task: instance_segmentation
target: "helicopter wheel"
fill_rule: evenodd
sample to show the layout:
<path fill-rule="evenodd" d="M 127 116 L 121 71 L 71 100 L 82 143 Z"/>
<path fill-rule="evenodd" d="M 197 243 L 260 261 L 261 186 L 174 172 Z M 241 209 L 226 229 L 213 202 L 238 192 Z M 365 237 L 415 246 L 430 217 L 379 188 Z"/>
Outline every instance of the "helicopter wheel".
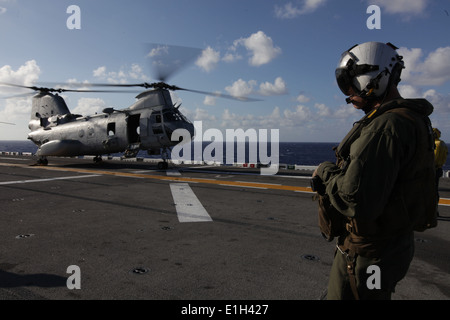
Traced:
<path fill-rule="evenodd" d="M 166 162 L 159 162 L 158 165 L 158 169 L 160 170 L 164 170 L 168 169 L 168 163 Z"/>
<path fill-rule="evenodd" d="M 37 160 L 36 165 L 43 166 L 47 166 L 48 164 L 48 159 L 45 157 L 41 157 Z"/>
<path fill-rule="evenodd" d="M 95 156 L 93 159 L 94 163 L 101 163 L 102 161 L 102 157 L 100 156 Z"/>

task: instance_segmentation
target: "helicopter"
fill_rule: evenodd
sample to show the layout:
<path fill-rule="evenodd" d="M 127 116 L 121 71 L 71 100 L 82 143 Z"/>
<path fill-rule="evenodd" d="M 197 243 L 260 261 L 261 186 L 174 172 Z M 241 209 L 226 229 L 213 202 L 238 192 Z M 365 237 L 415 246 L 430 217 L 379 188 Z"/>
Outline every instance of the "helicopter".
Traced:
<path fill-rule="evenodd" d="M 168 169 L 168 152 L 174 146 L 180 143 L 187 143 L 188 141 L 172 141 L 172 134 L 178 129 L 185 129 L 194 137 L 194 124 L 179 111 L 181 103 L 177 104 L 172 101 L 170 91 L 181 90 L 242 101 L 252 101 L 257 100 L 249 98 L 182 88 L 165 83 L 166 78 L 181 67 L 166 62 L 153 64 L 160 68 L 164 66 L 170 66 L 170 71 L 158 71 L 158 82 L 151 83 L 125 84 L 88 84 L 93 87 L 118 87 L 122 88 L 141 87 L 148 90 L 139 93 L 136 97 L 137 101 L 127 108 L 119 110 L 112 108 L 104 108 L 101 114 L 87 115 L 72 114 L 63 98 L 58 94 L 64 92 L 128 92 L 130 91 L 84 90 L 28 86 L 9 83 L 0 83 L 3 86 L 10 86 L 28 89 L 38 92 L 32 98 L 31 118 L 28 126 L 30 130 L 28 137 L 38 148 L 35 155 L 38 156 L 37 165 L 48 165 L 48 156 L 69 157 L 87 155 L 94 156 L 93 160 L 97 163 L 102 161 L 102 155 L 117 153 L 122 153 L 125 158 L 135 157 L 140 150 L 147 150 L 148 155 L 161 155 L 162 161 L 158 163 L 158 169 Z M 165 46 L 163 51 L 167 52 L 169 47 Z M 87 84 L 78 84 L 83 86 Z"/>

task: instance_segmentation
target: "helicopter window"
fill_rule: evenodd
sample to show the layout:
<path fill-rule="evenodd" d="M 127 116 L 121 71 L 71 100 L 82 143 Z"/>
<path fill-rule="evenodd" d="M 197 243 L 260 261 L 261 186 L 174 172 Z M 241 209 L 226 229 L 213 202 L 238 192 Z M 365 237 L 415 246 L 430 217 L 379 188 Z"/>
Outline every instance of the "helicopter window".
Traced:
<path fill-rule="evenodd" d="M 161 123 L 161 115 L 156 115 L 155 119 L 156 121 L 156 123 Z"/>
<path fill-rule="evenodd" d="M 171 111 L 166 111 L 163 115 L 165 121 L 167 122 L 180 121 L 181 119 L 178 113 Z"/>
<path fill-rule="evenodd" d="M 107 132 L 108 136 L 114 136 L 115 134 L 115 129 L 116 131 L 115 124 L 116 123 L 112 122 L 107 124 Z"/>
<path fill-rule="evenodd" d="M 182 121 L 189 123 L 191 123 L 191 121 L 184 116 L 181 112 L 177 111 L 179 116 L 180 117 Z"/>

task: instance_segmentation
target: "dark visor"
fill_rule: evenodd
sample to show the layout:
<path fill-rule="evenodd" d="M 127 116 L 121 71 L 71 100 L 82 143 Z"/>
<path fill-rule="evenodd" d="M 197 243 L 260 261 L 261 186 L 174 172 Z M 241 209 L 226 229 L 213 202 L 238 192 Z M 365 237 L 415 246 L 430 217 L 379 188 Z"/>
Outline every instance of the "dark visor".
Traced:
<path fill-rule="evenodd" d="M 349 74 L 347 67 L 343 67 L 341 68 L 337 68 L 335 72 L 337 82 L 340 89 L 344 94 L 348 96 L 351 95 L 349 91 L 352 85 L 352 79 Z"/>
<path fill-rule="evenodd" d="M 355 92 L 359 93 L 359 90 L 353 84 L 353 78 L 357 76 L 365 74 L 370 72 L 379 70 L 379 65 L 367 65 L 369 64 L 355 65 L 353 61 L 354 60 L 350 60 L 345 67 L 340 67 L 336 69 L 335 74 L 338 85 L 340 89 L 345 95 L 349 96 L 350 92 L 349 91 L 352 86 Z"/>

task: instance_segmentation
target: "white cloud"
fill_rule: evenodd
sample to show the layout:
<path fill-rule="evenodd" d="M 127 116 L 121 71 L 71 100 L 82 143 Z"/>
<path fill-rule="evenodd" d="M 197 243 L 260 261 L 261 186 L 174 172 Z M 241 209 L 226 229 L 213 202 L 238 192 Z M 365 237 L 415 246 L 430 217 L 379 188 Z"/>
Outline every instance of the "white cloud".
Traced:
<path fill-rule="evenodd" d="M 407 98 L 423 98 L 428 100 L 433 106 L 434 110 L 430 118 L 432 120 L 433 126 L 439 127 L 443 133 L 450 132 L 450 93 L 444 94 L 438 92 L 434 89 L 429 89 L 424 92 L 420 87 L 409 85 L 399 85 L 399 91 L 402 97 Z"/>
<path fill-rule="evenodd" d="M 103 109 L 106 108 L 106 104 L 102 99 L 98 98 L 79 98 L 77 106 L 73 109 L 72 113 L 76 114 L 87 115 L 91 115 L 93 114 L 102 112 Z"/>
<path fill-rule="evenodd" d="M 216 97 L 210 96 L 205 96 L 203 103 L 204 105 L 215 106 L 216 104 Z"/>
<path fill-rule="evenodd" d="M 281 48 L 274 46 L 273 40 L 262 31 L 257 32 L 252 34 L 246 38 L 243 37 L 233 41 L 233 45 L 228 47 L 225 54 L 221 55 L 220 51 L 216 50 L 209 46 L 208 46 L 196 60 L 195 64 L 204 70 L 209 72 L 215 68 L 220 61 L 223 61 L 227 63 L 231 63 L 243 59 L 241 52 L 237 50 L 242 47 L 248 52 L 250 57 L 248 61 L 250 65 L 258 67 L 268 63 L 277 57 L 281 52 Z"/>
<path fill-rule="evenodd" d="M 346 105 L 340 105 L 333 113 L 332 118 L 336 119 L 347 120 L 352 118 L 356 116 L 356 117 L 361 118 L 362 116 L 361 112 L 353 107 L 353 106 L 349 104 L 344 104 Z"/>
<path fill-rule="evenodd" d="M 280 77 L 276 77 L 274 84 L 267 82 L 263 83 L 260 85 L 260 89 L 259 93 L 266 96 L 275 95 L 280 95 L 285 94 L 287 93 L 287 89 L 285 81 Z"/>
<path fill-rule="evenodd" d="M 235 97 L 246 97 L 252 94 L 258 94 L 266 96 L 281 95 L 288 93 L 287 88 L 285 81 L 281 77 L 277 77 L 274 81 L 274 83 L 266 82 L 260 84 L 258 92 L 254 89 L 258 84 L 256 80 L 243 81 L 243 79 L 239 79 L 230 86 L 225 87 L 225 90 L 231 95 Z"/>
<path fill-rule="evenodd" d="M 430 0 L 394 0 L 396 1 L 390 0 L 368 0 L 367 3 L 371 5 L 375 4 L 379 6 L 386 12 L 390 14 L 400 14 L 408 16 L 418 15 L 422 14 L 428 5 Z"/>
<path fill-rule="evenodd" d="M 215 68 L 217 64 L 220 60 L 220 52 L 216 51 L 209 46 L 204 50 L 203 49 L 201 56 L 196 60 L 195 64 L 207 72 L 209 72 Z"/>
<path fill-rule="evenodd" d="M 217 118 L 213 115 L 210 115 L 207 110 L 199 108 L 196 108 L 193 118 L 194 121 L 215 121 L 216 119 Z"/>
<path fill-rule="evenodd" d="M 252 94 L 254 86 L 256 85 L 256 81 L 255 80 L 251 80 L 247 82 L 241 79 L 240 79 L 236 81 L 230 86 L 228 86 L 224 89 L 231 95 L 237 97 L 245 97 L 251 94 Z"/>
<path fill-rule="evenodd" d="M 183 113 L 189 118 L 193 120 L 202 120 L 204 131 L 207 128 L 219 128 L 219 130 L 234 129 L 241 128 L 245 130 L 250 129 L 279 129 L 283 141 L 292 141 L 298 139 L 310 139 L 310 141 L 331 141 L 324 134 L 330 130 L 335 133 L 332 138 L 338 140 L 347 133 L 353 122 L 356 121 L 362 117 L 361 112 L 350 105 L 345 104 L 335 108 L 331 108 L 321 103 L 317 103 L 312 106 L 300 104 L 286 108 L 282 108 L 275 106 L 267 112 L 258 114 L 250 113 L 245 112 L 245 109 L 234 111 L 230 109 L 225 109 L 222 113 L 216 117 L 211 115 L 207 110 L 197 108 L 195 111 L 183 110 Z"/>
<path fill-rule="evenodd" d="M 142 79 L 146 78 L 141 67 L 137 64 L 132 64 L 131 68 L 129 72 L 129 74 L 130 78 L 139 80 Z"/>
<path fill-rule="evenodd" d="M 433 89 L 429 89 L 423 94 L 423 98 L 427 99 L 434 106 L 435 110 L 434 112 L 437 113 L 446 112 L 450 112 L 450 94 L 442 94 Z"/>
<path fill-rule="evenodd" d="M 30 93 L 30 97 L 20 97 L 8 99 L 0 99 L 0 120 L 7 122 L 14 122 L 29 119 L 31 110 L 31 97 L 33 93 L 31 90 L 26 90 L 21 88 L 5 86 L 0 86 L 0 94 L 5 97 L 25 94 Z M 5 65 L 0 68 L 0 82 L 28 86 L 33 85 L 38 79 L 41 71 L 35 60 L 30 60 L 16 70 L 14 70 L 10 65 Z"/>
<path fill-rule="evenodd" d="M 308 14 L 313 12 L 317 10 L 321 6 L 325 4 L 328 0 L 304 0 L 301 7 L 294 6 L 291 2 L 287 3 L 283 7 L 275 6 L 275 14 L 277 18 L 284 19 L 292 19 L 304 14 Z"/>
<path fill-rule="evenodd" d="M 148 57 L 152 58 L 170 54 L 169 53 L 169 47 L 166 45 L 157 45 L 157 47 L 153 48 L 152 49 L 148 54 L 147 57 Z"/>
<path fill-rule="evenodd" d="M 405 98 L 418 98 L 422 96 L 422 93 L 420 89 L 411 85 L 399 85 L 398 88 L 400 95 Z"/>
<path fill-rule="evenodd" d="M 33 84 L 34 82 L 38 80 L 41 71 L 35 60 L 26 61 L 25 64 L 19 67 L 17 71 L 13 70 L 11 66 L 7 65 L 0 68 L 0 82 L 12 83 L 15 84 L 28 86 Z"/>
<path fill-rule="evenodd" d="M 329 108 L 324 104 L 322 104 L 316 103 L 314 107 L 318 110 L 317 113 L 318 116 L 323 117 L 329 117 L 331 114 L 331 112 Z"/>
<path fill-rule="evenodd" d="M 245 114 L 243 115 L 230 112 L 229 109 L 225 109 L 222 115 L 222 127 L 225 128 L 254 128 L 258 127 L 258 117 L 252 114 Z"/>
<path fill-rule="evenodd" d="M 15 98 L 6 100 L 4 108 L 0 112 L 0 118 L 4 120 L 1 121 L 10 122 L 14 122 L 20 119 L 29 119 L 31 112 L 31 97 L 23 98 Z"/>
<path fill-rule="evenodd" d="M 228 63 L 243 59 L 241 55 L 229 52 L 223 56 L 222 60 Z"/>
<path fill-rule="evenodd" d="M 449 134 L 450 130 L 450 94 L 448 93 L 444 94 L 440 93 L 433 89 L 430 89 L 423 93 L 422 97 L 428 100 L 434 107 L 434 111 L 430 117 L 433 127 L 438 127 L 443 134 L 443 138 L 447 143 L 450 142 L 450 138 Z"/>
<path fill-rule="evenodd" d="M 7 9 L 3 7 L 0 7 L 0 15 L 6 13 Z"/>
<path fill-rule="evenodd" d="M 306 103 L 310 101 L 310 98 L 302 94 L 301 94 L 296 97 L 296 101 L 300 103 Z"/>
<path fill-rule="evenodd" d="M 432 52 L 423 60 L 421 59 L 424 54 L 422 49 L 418 48 L 409 49 L 407 48 L 401 48 L 397 51 L 404 57 L 405 64 L 405 68 L 402 73 L 402 80 L 415 85 L 441 85 L 450 80 L 450 46 L 439 48 Z"/>
<path fill-rule="evenodd" d="M 234 41 L 233 47 L 235 48 L 239 45 L 243 45 L 247 50 L 251 52 L 251 56 L 249 60 L 250 65 L 255 66 L 260 66 L 268 63 L 277 57 L 281 53 L 281 49 L 278 47 L 274 47 L 273 40 L 262 31 L 258 31 L 247 38 L 241 38 Z"/>
<path fill-rule="evenodd" d="M 102 78 L 106 77 L 106 67 L 104 66 L 98 68 L 93 71 L 93 76 L 95 77 Z"/>
<path fill-rule="evenodd" d="M 284 112 L 285 120 L 292 123 L 290 124 L 293 125 L 299 125 L 299 124 L 307 122 L 312 116 L 312 114 L 309 108 L 305 106 L 301 105 L 297 105 L 293 110 L 287 109 Z"/>
<path fill-rule="evenodd" d="M 118 71 L 107 71 L 106 66 L 102 66 L 97 68 L 98 69 L 93 70 L 93 75 L 94 77 L 108 82 L 112 84 L 123 84 L 128 82 L 131 80 L 149 81 L 149 79 L 144 73 L 141 67 L 137 64 L 132 64 L 131 67 L 126 68 L 124 67 Z"/>

